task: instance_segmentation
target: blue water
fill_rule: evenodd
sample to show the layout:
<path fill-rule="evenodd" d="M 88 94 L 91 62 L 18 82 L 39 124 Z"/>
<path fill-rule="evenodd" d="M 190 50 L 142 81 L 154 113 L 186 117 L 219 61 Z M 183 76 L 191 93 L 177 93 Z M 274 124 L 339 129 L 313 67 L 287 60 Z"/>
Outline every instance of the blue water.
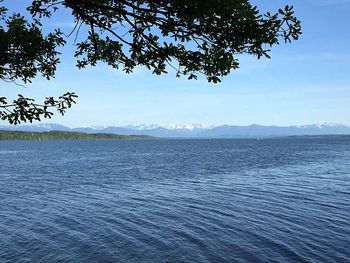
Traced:
<path fill-rule="evenodd" d="M 350 140 L 334 139 L 278 139 L 272 140 L 174 140 L 104 141 L 0 141 L 0 262 L 350 262 Z"/>

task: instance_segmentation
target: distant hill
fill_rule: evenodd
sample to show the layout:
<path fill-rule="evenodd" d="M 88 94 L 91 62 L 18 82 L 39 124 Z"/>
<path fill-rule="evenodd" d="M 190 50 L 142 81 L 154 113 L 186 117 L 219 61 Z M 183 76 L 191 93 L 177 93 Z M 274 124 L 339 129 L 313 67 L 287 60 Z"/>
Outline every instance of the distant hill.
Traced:
<path fill-rule="evenodd" d="M 89 134 L 99 133 L 125 135 L 145 135 L 166 138 L 259 138 L 283 137 L 290 136 L 312 135 L 345 134 L 350 134 L 350 127 L 340 124 L 332 125 L 328 124 L 316 125 L 292 126 L 280 127 L 282 126 L 266 126 L 253 124 L 248 126 L 224 125 L 214 127 L 206 126 L 200 124 L 196 125 L 148 125 L 117 127 L 112 126 L 101 128 L 85 127 L 71 128 L 56 124 L 49 124 L 41 123 L 36 125 L 1 126 L 0 125 L 0 130 L 30 131 L 33 132 L 44 132 L 56 130 L 60 131 L 81 132 Z"/>
<path fill-rule="evenodd" d="M 91 133 L 91 134 L 79 132 L 59 131 L 38 132 L 12 131 L 8 131 L 0 130 L 0 140 L 95 140 L 110 139 L 114 140 L 129 139 L 149 139 L 153 138 L 149 136 L 137 135 L 120 135 L 116 134 L 96 133 Z"/>
<path fill-rule="evenodd" d="M 350 139 L 350 134 L 330 134 L 326 135 L 297 135 L 284 137 L 280 137 L 280 138 L 287 139 Z M 278 136 L 277 138 L 279 138 Z"/>

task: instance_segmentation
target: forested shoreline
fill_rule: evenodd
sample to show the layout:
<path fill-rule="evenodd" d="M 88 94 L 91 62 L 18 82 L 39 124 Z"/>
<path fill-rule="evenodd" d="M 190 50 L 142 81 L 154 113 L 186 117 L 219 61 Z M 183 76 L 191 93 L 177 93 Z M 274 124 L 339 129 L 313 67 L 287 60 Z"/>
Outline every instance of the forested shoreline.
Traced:
<path fill-rule="evenodd" d="M 42 132 L 34 132 L 14 131 L 10 131 L 0 130 L 0 140 L 95 140 L 110 139 L 114 140 L 127 139 L 150 139 L 155 137 L 143 135 L 124 135 L 103 133 L 99 133 L 91 134 L 79 132 L 56 131 Z"/>

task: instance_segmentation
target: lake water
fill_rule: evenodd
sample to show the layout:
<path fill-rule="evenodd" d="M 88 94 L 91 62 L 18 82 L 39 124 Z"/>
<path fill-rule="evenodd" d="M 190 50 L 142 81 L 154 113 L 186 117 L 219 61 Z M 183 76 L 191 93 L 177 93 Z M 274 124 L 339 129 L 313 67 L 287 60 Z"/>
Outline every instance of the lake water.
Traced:
<path fill-rule="evenodd" d="M 87 141 L 0 141 L 0 262 L 350 262 L 350 139 L 275 139 L 271 140 L 171 140 Z"/>

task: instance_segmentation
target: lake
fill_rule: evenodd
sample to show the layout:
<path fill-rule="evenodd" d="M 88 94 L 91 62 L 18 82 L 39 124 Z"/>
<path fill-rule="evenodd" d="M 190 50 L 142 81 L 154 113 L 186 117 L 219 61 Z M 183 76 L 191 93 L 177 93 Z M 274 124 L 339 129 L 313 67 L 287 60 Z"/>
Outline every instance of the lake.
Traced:
<path fill-rule="evenodd" d="M 115 140 L 87 141 L 0 141 L 0 262 L 350 262 L 350 139 L 333 139 L 210 140 Z"/>

